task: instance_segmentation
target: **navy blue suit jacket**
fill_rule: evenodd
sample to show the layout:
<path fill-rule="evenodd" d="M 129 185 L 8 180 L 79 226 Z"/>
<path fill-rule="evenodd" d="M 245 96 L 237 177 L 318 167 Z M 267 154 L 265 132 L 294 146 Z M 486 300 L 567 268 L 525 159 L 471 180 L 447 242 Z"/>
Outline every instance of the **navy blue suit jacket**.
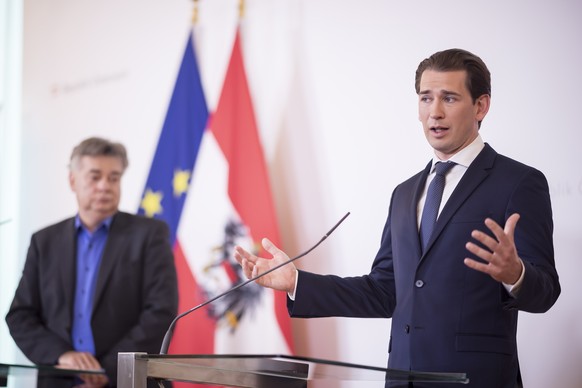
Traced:
<path fill-rule="evenodd" d="M 352 317 L 392 317 L 388 367 L 396 369 L 447 372 L 467 372 L 471 387 L 488 388 L 515 388 L 519 371 L 516 341 L 518 311 L 543 312 L 552 307 L 561 291 L 554 263 L 552 213 L 547 181 L 540 171 L 498 154 L 487 144 L 470 166 L 442 210 L 424 255 L 421 250 L 417 224 L 417 207 L 431 164 L 422 171 L 396 187 L 393 193 L 380 247 L 369 274 L 359 277 L 341 278 L 331 275 L 319 275 L 300 271 L 294 303 L 289 300 L 289 312 L 295 317 L 347 316 Z M 464 258 L 473 256 L 464 248 L 473 230 L 477 229 L 490 233 L 483 223 L 488 216 L 502 226 L 513 212 L 522 215 L 515 230 L 515 244 L 526 269 L 523 282 L 516 296 L 511 296 L 501 284 L 487 275 L 469 268 L 463 262 Z"/>
<path fill-rule="evenodd" d="M 167 225 L 161 221 L 119 212 L 113 218 L 102 258 L 96 285 L 91 322 L 96 350 L 96 358 L 105 369 L 112 386 L 117 384 L 117 352 L 139 352 L 158 353 L 164 334 L 177 312 L 178 296 L 176 274 Z M 74 350 L 71 335 L 76 278 L 76 231 L 73 217 L 36 232 L 32 237 L 22 277 L 6 319 L 13 339 L 26 356 L 36 364 L 54 365 L 63 352 Z"/>

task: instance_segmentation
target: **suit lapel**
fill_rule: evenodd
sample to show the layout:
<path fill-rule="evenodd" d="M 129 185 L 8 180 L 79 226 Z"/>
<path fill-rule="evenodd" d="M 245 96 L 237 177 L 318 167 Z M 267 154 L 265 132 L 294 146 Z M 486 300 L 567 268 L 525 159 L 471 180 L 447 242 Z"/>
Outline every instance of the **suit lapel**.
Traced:
<path fill-rule="evenodd" d="M 67 311 L 69 315 L 67 318 L 67 322 L 72 322 L 72 315 L 76 283 L 76 274 L 77 266 L 76 262 L 77 252 L 77 244 L 76 239 L 77 235 L 75 227 L 75 219 L 72 218 L 63 224 L 63 228 L 58 237 L 55 237 L 61 241 L 60 247 L 63 247 L 62 251 L 62 255 L 59 259 L 60 264 L 59 273 L 61 284 L 64 290 L 62 294 L 64 297 L 64 305 L 69 307 Z"/>
<path fill-rule="evenodd" d="M 497 154 L 487 143 L 485 147 L 471 164 L 459 183 L 451 195 L 438 218 L 435 228 L 424 253 L 423 258 L 430 249 L 434 242 L 439 236 L 452 217 L 466 200 L 489 174 L 489 171 L 492 167 Z"/>
<path fill-rule="evenodd" d="M 128 243 L 125 239 L 127 225 L 126 218 L 123 213 L 118 212 L 114 217 L 111 223 L 105 247 L 103 252 L 95 289 L 95 293 L 93 301 L 93 312 L 96 309 L 115 266 L 119 263 L 121 255 L 123 254 L 123 245 Z"/>

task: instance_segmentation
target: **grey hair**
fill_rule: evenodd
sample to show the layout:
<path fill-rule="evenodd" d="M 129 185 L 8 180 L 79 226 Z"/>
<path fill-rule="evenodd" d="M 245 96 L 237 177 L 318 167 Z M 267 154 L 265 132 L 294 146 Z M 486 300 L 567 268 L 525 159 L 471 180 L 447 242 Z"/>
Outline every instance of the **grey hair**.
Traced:
<path fill-rule="evenodd" d="M 116 157 L 120 159 L 123 167 L 124 172 L 129 163 L 128 161 L 126 149 L 124 145 L 120 143 L 110 141 L 106 139 L 97 137 L 92 137 L 84 140 L 73 149 L 70 159 L 69 169 L 77 168 L 81 157 L 86 156 L 101 156 Z"/>

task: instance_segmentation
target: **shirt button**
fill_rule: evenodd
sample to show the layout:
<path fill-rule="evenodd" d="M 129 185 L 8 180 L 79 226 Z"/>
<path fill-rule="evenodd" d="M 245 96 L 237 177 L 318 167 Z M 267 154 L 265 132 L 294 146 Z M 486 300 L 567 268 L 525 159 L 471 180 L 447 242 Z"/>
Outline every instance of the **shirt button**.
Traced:
<path fill-rule="evenodd" d="M 418 280 L 415 282 L 415 286 L 418 288 L 422 288 L 424 286 L 424 282 L 422 280 Z"/>
<path fill-rule="evenodd" d="M 405 332 L 407 335 L 410 331 L 410 327 L 409 325 L 405 325 Z"/>

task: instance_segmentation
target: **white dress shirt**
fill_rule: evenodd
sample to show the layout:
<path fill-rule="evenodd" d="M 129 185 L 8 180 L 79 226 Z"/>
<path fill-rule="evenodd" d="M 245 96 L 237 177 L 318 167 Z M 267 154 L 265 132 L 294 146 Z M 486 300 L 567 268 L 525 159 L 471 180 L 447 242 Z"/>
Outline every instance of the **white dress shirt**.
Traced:
<path fill-rule="evenodd" d="M 447 160 L 441 160 L 435 155 L 433 158 L 431 171 L 428 177 L 422 194 L 417 207 L 417 226 L 420 230 L 420 223 L 429 185 L 436 175 L 435 168 L 435 163 L 450 161 L 456 163 L 445 176 L 445 185 L 438 213 L 440 215 L 441 211 L 470 165 L 482 150 L 485 145 L 479 134 L 476 139 L 471 144 L 464 148 Z"/>

